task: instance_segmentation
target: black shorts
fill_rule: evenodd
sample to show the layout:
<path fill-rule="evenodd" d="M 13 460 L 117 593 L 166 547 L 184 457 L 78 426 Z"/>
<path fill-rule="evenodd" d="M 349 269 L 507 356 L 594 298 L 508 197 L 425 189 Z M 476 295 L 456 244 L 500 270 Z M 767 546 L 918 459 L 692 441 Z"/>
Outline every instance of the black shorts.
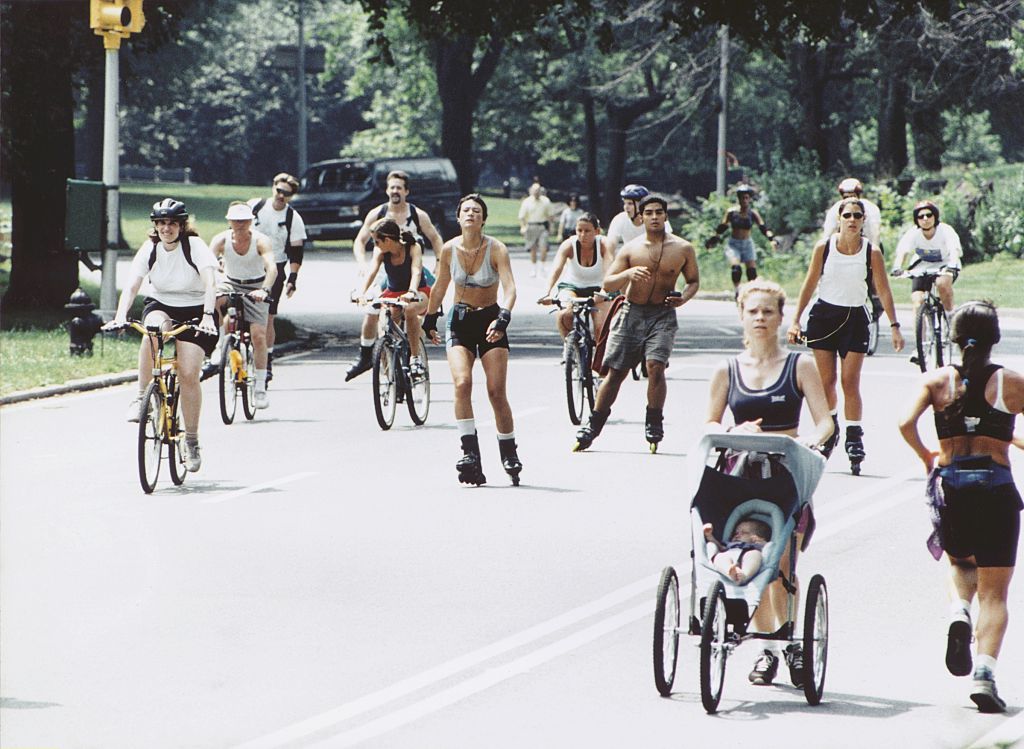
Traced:
<path fill-rule="evenodd" d="M 478 309 L 471 308 L 464 305 L 455 304 L 449 313 L 447 319 L 446 350 L 456 346 L 466 347 L 476 356 L 481 357 L 489 350 L 502 348 L 509 349 L 507 332 L 496 342 L 486 341 L 486 332 L 489 326 L 499 316 L 500 308 L 497 304 Z"/>
<path fill-rule="evenodd" d="M 943 490 L 945 505 L 941 510 L 941 534 L 945 551 L 951 556 L 957 558 L 974 557 L 979 567 L 1014 567 L 1019 537 L 1021 498 L 1014 484 L 1010 483 L 999 486 L 964 489 L 954 489 L 943 479 Z"/>
<path fill-rule="evenodd" d="M 277 275 L 274 283 L 271 289 L 270 295 L 272 298 L 269 309 L 269 315 L 277 315 L 279 302 L 284 292 L 284 286 L 286 279 L 285 267 L 289 264 L 286 262 L 276 263 L 277 271 Z"/>
<path fill-rule="evenodd" d="M 189 322 L 203 317 L 203 304 L 185 307 L 178 307 L 167 305 L 153 298 L 147 297 L 144 300 L 143 320 L 152 311 L 163 311 L 175 322 Z M 218 338 L 216 334 L 203 333 L 195 329 L 189 329 L 178 336 L 175 340 L 195 344 L 202 348 L 206 356 L 210 355 L 216 345 Z M 214 324 L 219 327 L 219 318 L 215 311 L 214 316 Z"/>
<path fill-rule="evenodd" d="M 911 280 L 911 288 L 912 292 L 920 291 L 927 292 L 933 286 L 936 276 L 929 275 L 923 276 L 914 276 Z M 954 269 L 949 269 L 943 273 L 952 276 L 954 284 L 958 276 L 958 270 Z"/>
<path fill-rule="evenodd" d="M 815 303 L 810 312 L 806 333 L 808 348 L 838 352 L 842 359 L 849 352 L 866 353 L 869 345 L 868 314 L 863 306 L 853 307 L 839 306 L 820 300 Z"/>

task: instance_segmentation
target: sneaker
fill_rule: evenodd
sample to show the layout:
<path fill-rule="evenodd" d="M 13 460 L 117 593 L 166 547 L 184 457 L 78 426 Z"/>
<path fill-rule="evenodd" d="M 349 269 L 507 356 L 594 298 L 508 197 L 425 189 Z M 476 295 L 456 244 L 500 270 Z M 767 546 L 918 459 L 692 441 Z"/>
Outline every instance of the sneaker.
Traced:
<path fill-rule="evenodd" d="M 138 423 L 140 419 L 140 414 L 143 398 L 141 394 L 135 397 L 131 402 L 127 414 L 127 421 L 133 423 Z"/>
<path fill-rule="evenodd" d="M 186 471 L 195 472 L 199 470 L 201 466 L 201 460 L 200 447 L 198 443 L 190 443 L 187 439 L 184 443 L 183 451 Z"/>
<path fill-rule="evenodd" d="M 269 405 L 269 398 L 267 392 L 264 390 L 258 390 L 255 392 L 254 405 L 256 409 L 266 409 Z"/>
<path fill-rule="evenodd" d="M 1001 713 L 1006 711 L 1006 703 L 998 695 L 992 672 L 986 668 L 980 668 L 974 672 L 972 691 L 970 695 L 971 700 L 977 705 L 979 712 L 986 713 Z"/>
<path fill-rule="evenodd" d="M 797 688 L 802 688 L 804 677 L 804 668 L 802 646 L 800 642 L 795 642 L 788 645 L 785 649 L 784 654 L 784 658 L 788 666 L 792 685 Z"/>
<path fill-rule="evenodd" d="M 969 618 L 967 620 L 959 619 L 952 621 L 949 626 L 945 661 L 948 671 L 955 676 L 964 676 L 970 674 L 973 666 L 971 653 L 972 627 Z"/>
<path fill-rule="evenodd" d="M 413 380 L 421 380 L 425 374 L 425 370 L 421 358 L 417 356 L 410 357 L 410 375 Z"/>
<path fill-rule="evenodd" d="M 221 360 L 218 356 L 215 361 L 211 356 L 211 359 L 206 361 L 203 365 L 201 370 L 200 381 L 204 381 L 213 377 L 219 373 L 219 365 L 213 362 Z"/>
<path fill-rule="evenodd" d="M 762 653 L 756 661 L 753 669 L 748 676 L 749 681 L 753 684 L 758 685 L 771 685 L 778 671 L 779 659 L 777 655 L 766 649 Z"/>

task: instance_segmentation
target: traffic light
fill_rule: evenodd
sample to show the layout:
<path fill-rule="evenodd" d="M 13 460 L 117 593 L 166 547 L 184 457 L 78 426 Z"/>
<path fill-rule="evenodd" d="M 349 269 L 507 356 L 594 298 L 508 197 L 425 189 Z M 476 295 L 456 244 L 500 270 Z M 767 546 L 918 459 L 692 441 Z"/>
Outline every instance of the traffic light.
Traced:
<path fill-rule="evenodd" d="M 119 49 L 121 38 L 126 38 L 131 34 L 142 30 L 145 20 L 142 10 L 142 0 L 90 0 L 90 26 L 98 36 L 103 36 L 105 49 Z"/>

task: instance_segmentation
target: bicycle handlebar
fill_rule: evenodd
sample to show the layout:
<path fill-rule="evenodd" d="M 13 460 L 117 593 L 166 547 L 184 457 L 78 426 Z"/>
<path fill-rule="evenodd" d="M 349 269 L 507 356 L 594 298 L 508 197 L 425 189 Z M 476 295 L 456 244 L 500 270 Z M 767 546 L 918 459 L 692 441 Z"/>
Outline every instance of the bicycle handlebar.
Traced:
<path fill-rule="evenodd" d="M 137 320 L 131 319 L 122 324 L 116 324 L 112 321 L 108 322 L 101 328 L 101 332 L 118 332 L 130 328 L 135 330 L 145 336 L 161 335 L 166 339 L 170 339 L 176 337 L 190 328 L 198 328 L 199 318 L 192 318 L 191 320 L 184 322 L 171 321 L 177 326 L 168 331 L 163 331 L 160 326 L 146 326 Z"/>

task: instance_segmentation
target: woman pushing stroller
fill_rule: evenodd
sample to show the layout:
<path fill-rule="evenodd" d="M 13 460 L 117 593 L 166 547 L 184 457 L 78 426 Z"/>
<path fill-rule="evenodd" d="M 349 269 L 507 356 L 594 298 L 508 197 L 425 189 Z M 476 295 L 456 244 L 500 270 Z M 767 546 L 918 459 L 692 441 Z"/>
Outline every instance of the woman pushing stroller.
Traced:
<path fill-rule="evenodd" d="M 744 334 L 744 351 L 721 365 L 711 377 L 708 422 L 710 430 L 721 430 L 726 408 L 730 410 L 735 424 L 726 431 L 748 433 L 769 432 L 797 437 L 802 405 L 806 399 L 813 421 L 813 427 L 805 438 L 798 440 L 809 447 L 819 448 L 831 438 L 834 429 L 821 378 L 813 360 L 809 356 L 787 351 L 780 343 L 785 293 L 779 284 L 760 278 L 741 286 L 737 300 Z M 781 576 L 768 585 L 751 621 L 758 632 L 777 632 L 788 623 L 788 600 Z M 778 672 L 779 656 L 773 649 L 765 648 L 748 677 L 751 682 L 760 685 L 771 684 Z M 786 649 L 785 655 L 794 687 L 802 685 L 803 657 L 799 643 L 792 643 Z M 805 512 L 797 526 L 797 549 L 802 548 L 810 513 Z M 788 546 L 779 565 L 781 570 L 791 569 Z M 787 582 L 796 587 L 796 579 Z"/>

